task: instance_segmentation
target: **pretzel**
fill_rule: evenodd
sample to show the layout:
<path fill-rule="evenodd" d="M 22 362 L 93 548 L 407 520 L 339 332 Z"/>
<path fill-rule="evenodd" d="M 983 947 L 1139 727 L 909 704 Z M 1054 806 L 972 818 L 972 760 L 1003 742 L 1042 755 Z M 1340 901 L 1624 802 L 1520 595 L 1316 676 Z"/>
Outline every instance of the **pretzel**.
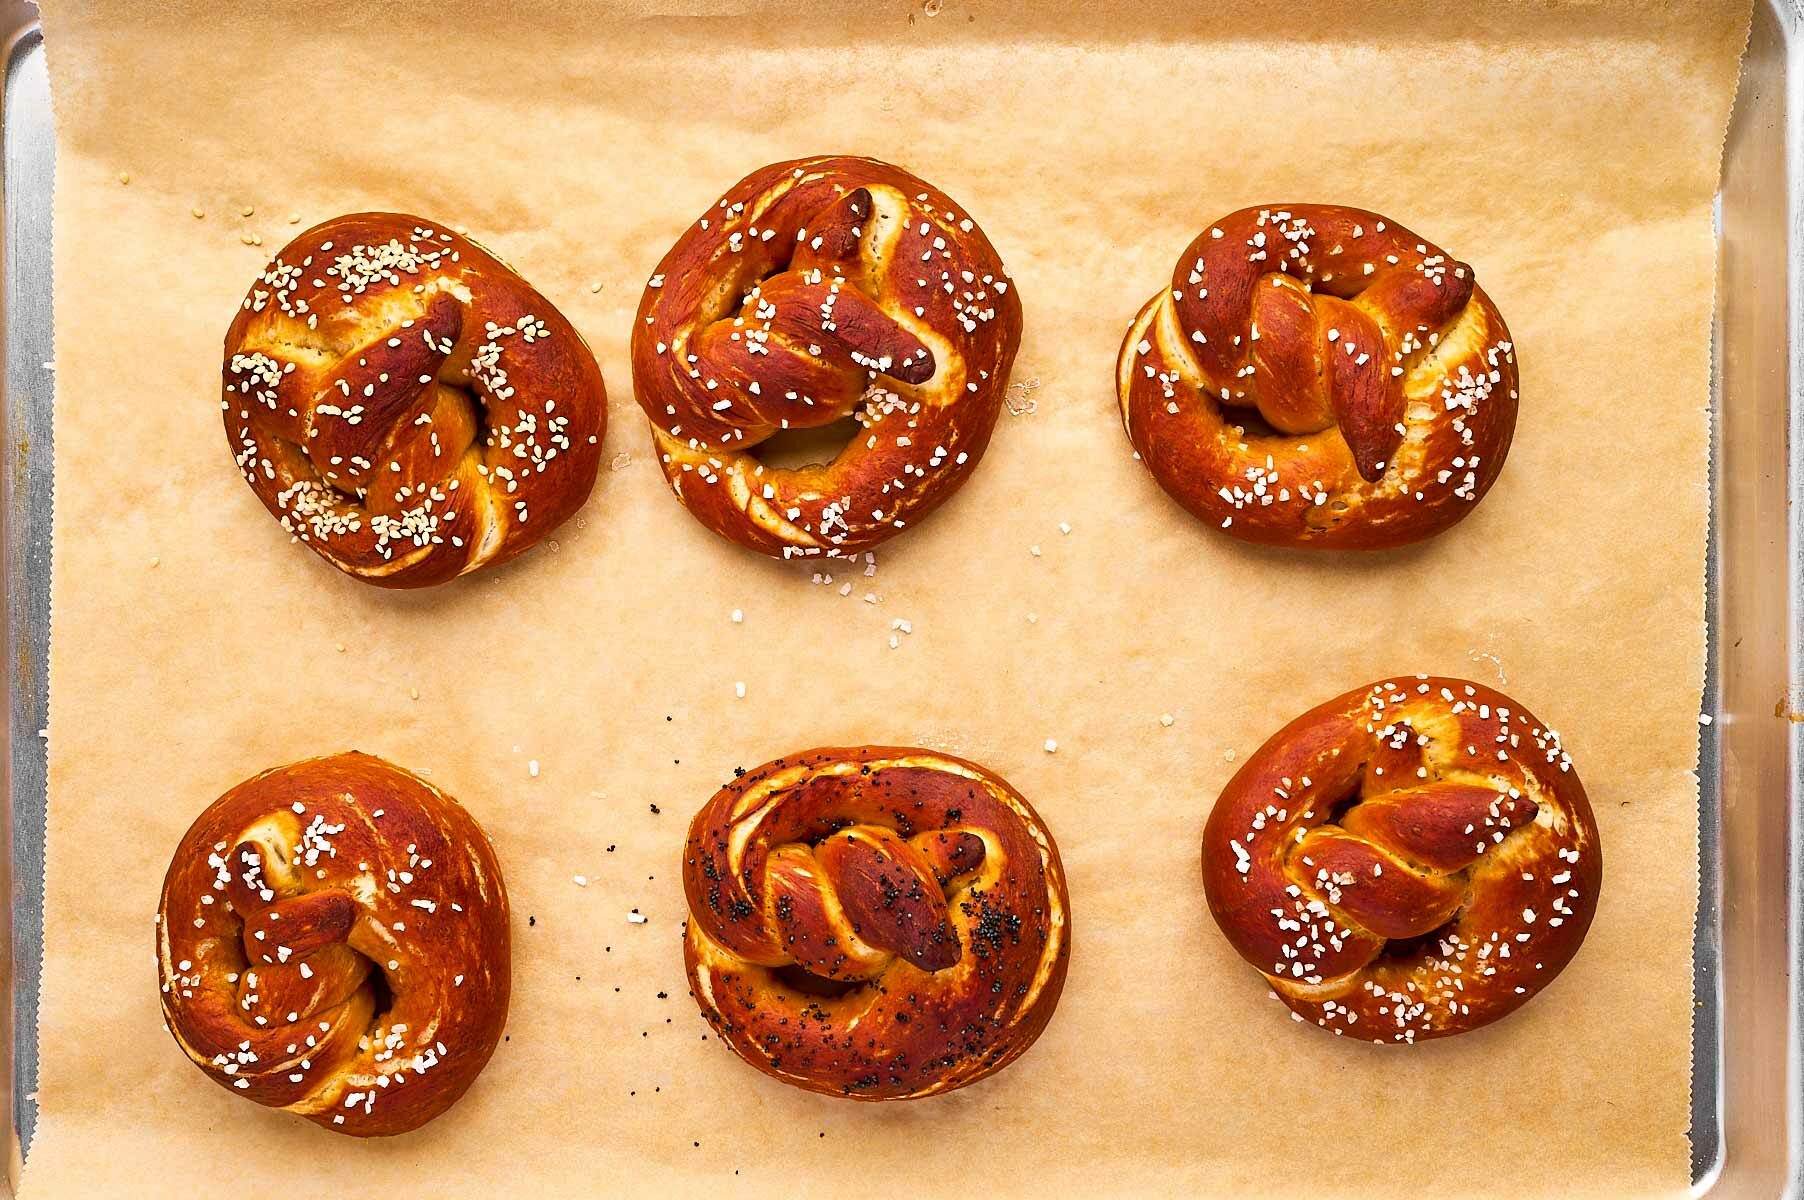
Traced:
<path fill-rule="evenodd" d="M 811 1091 L 866 1100 L 907 1099 L 949 1091 L 983 1078 L 1013 1061 L 1040 1035 L 1057 1004 L 1069 958 L 1068 896 L 1056 846 L 1032 806 L 1005 782 L 973 763 L 923 750 L 868 746 L 814 750 L 768 763 L 724 786 L 691 822 L 683 870 L 688 903 L 686 956 L 692 995 L 719 1036 L 760 1072 Z"/>
<path fill-rule="evenodd" d="M 1496 481 L 1512 439 L 1518 400 L 1517 367 L 1508 329 L 1467 265 L 1378 214 L 1330 204 L 1241 209 L 1204 230 L 1181 255 L 1169 287 L 1144 305 L 1124 339 L 1116 371 L 1124 424 L 1136 451 L 1162 488 L 1198 517 L 1245 541 L 1283 546 L 1377 550 L 1425 539 L 1459 522 Z"/>
<path fill-rule="evenodd" d="M 597 472 L 607 413 L 603 380 L 585 341 L 552 305 L 513 271 L 469 239 L 407 214 L 363 213 L 338 217 L 302 233 L 280 252 L 253 284 L 226 336 L 222 406 L 226 431 L 239 469 L 267 509 L 296 538 L 349 576 L 384 587 L 419 588 L 512 558 L 534 544 L 584 504 Z"/>
<path fill-rule="evenodd" d="M 1551 982 L 1576 953 L 1593 918 L 1603 867 L 1590 803 L 1558 735 L 1505 695 L 1465 680 L 1417 676 L 1386 680 L 1342 695 L 1300 716 L 1266 742 L 1230 780 L 1208 819 L 1202 846 L 1203 878 L 1211 912 L 1235 950 L 1261 971 L 1298 1020 L 1377 1043 L 1409 1043 L 1467 1032 L 1506 1016 Z"/>
<path fill-rule="evenodd" d="M 367 1138 L 412 1131 L 447 1110 L 474 1082 L 501 1038 L 510 992 L 508 900 L 499 867 L 482 829 L 454 800 L 408 772 L 368 755 L 348 753 L 276 767 L 240 784 L 206 809 L 181 839 L 164 882 L 157 919 L 157 952 L 165 1024 L 187 1056 L 214 1081 L 260 1104 L 299 1114 L 334 1132 Z"/>
<path fill-rule="evenodd" d="M 726 539 L 773 557 L 849 556 L 877 545 L 923 518 L 959 488 L 987 447 L 1021 334 L 1021 305 L 993 247 L 973 221 L 943 193 L 897 167 L 865 158 L 823 157 L 769 165 L 739 182 L 676 242 L 647 284 L 632 342 L 635 389 L 651 424 L 666 479 L 691 514 Z M 863 427 L 831 462 L 789 469 L 760 462 L 758 446 L 781 430 L 821 427 L 851 416 Z"/>

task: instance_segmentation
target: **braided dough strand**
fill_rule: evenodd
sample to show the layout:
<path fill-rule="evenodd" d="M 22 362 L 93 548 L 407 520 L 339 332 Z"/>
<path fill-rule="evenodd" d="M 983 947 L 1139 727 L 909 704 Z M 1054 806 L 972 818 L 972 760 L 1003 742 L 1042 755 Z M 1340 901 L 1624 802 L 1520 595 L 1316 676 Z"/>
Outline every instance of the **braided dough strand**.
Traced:
<path fill-rule="evenodd" d="M 1501 316 L 1465 264 L 1375 213 L 1328 204 L 1240 209 L 1205 229 L 1180 257 L 1170 286 L 1140 310 L 1123 343 L 1117 366 L 1117 388 L 1128 437 L 1159 484 L 1192 513 L 1240 539 L 1272 545 L 1361 549 L 1392 547 L 1430 537 L 1460 521 L 1495 482 L 1513 435 L 1519 394 L 1514 348 Z"/>
<path fill-rule="evenodd" d="M 164 883 L 156 926 L 162 1005 L 168 1028 L 188 1057 L 214 1081 L 260 1104 L 301 1114 L 332 1131 L 367 1138 L 414 1130 L 450 1107 L 474 1081 L 502 1036 L 510 992 L 508 901 L 498 864 L 480 827 L 455 801 L 422 780 L 375 757 L 353 753 L 309 760 L 264 772 L 227 792 L 198 818 L 177 847 Z"/>
<path fill-rule="evenodd" d="M 1001 780 L 972 763 L 922 750 L 864 747 L 816 750 L 771 762 L 724 787 L 692 821 L 683 872 L 690 908 L 686 956 L 694 997 L 720 1036 L 760 1071 L 809 1090 L 870 1100 L 920 1097 L 959 1088 L 1004 1067 L 1039 1037 L 1058 1000 L 1069 956 L 1068 898 L 1056 847 L 1031 806 Z"/>
<path fill-rule="evenodd" d="M 1557 734 L 1505 695 L 1468 681 L 1421 676 L 1386 680 L 1336 698 L 1299 717 L 1265 743 L 1229 782 L 1208 819 L 1202 847 L 1203 875 L 1211 912 L 1235 949 L 1267 977 L 1276 995 L 1299 1016 L 1333 1032 L 1373 1041 L 1407 1043 L 1466 1032 L 1508 1015 L 1550 982 L 1578 951 L 1594 914 L 1603 871 L 1592 808 Z"/>
<path fill-rule="evenodd" d="M 263 504 L 291 534 L 346 574 L 381 587 L 430 586 L 522 553 L 580 508 L 594 484 L 606 421 L 606 395 L 600 371 L 584 340 L 555 308 L 511 269 L 467 238 L 403 213 L 344 215 L 302 233 L 277 255 L 248 293 L 226 337 L 222 412 L 237 465 Z"/>
<path fill-rule="evenodd" d="M 1022 331 L 1021 305 L 995 251 L 976 224 L 942 192 L 900 169 L 868 158 L 823 157 L 769 165 L 739 182 L 677 241 L 647 285 L 633 339 L 634 381 L 668 481 L 689 512 L 725 538 L 773 557 L 848 556 L 873 547 L 919 521 L 960 486 L 987 447 Z M 761 462 L 757 447 L 781 430 L 822 427 L 855 415 L 862 428 L 831 462 L 785 469 Z"/>

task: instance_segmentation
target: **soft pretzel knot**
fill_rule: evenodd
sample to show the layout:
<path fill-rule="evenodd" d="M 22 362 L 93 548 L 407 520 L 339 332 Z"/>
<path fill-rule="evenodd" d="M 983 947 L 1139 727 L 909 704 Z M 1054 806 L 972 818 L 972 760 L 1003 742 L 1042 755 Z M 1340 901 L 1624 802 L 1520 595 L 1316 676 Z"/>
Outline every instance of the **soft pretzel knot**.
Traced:
<path fill-rule="evenodd" d="M 388 587 L 421 587 L 512 558 L 538 541 L 583 505 L 595 479 L 607 416 L 602 376 L 584 340 L 561 314 L 515 272 L 469 239 L 417 217 L 388 212 L 341 216 L 302 233 L 281 251 L 252 286 L 226 336 L 222 405 L 226 430 L 240 470 L 264 504 L 292 535 L 353 578 Z"/>
<path fill-rule="evenodd" d="M 1126 429 L 1139 455 L 1163 488 L 1196 515 L 1241 539 L 1265 544 L 1363 549 L 1383 548 L 1428 538 L 1462 519 L 1495 481 L 1511 442 L 1518 401 L 1518 377 L 1509 330 L 1468 266 L 1380 215 L 1339 205 L 1296 205 L 1241 209 L 1206 228 L 1180 257 L 1170 286 L 1140 310 L 1118 359 L 1117 384 Z"/>
<path fill-rule="evenodd" d="M 774 557 L 850 555 L 871 548 L 921 519 L 957 489 L 981 457 L 992 431 L 1022 330 L 1021 306 L 997 253 L 972 219 L 942 192 L 899 168 L 865 158 L 827 157 L 772 164 L 741 180 L 686 232 L 660 263 L 642 299 L 632 347 L 636 393 L 651 422 L 666 478 L 692 515 L 729 540 Z M 831 462 L 791 470 L 763 464 L 755 448 L 780 430 L 819 427 L 855 415 L 863 428 Z"/>
<path fill-rule="evenodd" d="M 207 809 L 181 839 L 164 882 L 156 926 L 162 1003 L 167 1026 L 189 1058 L 215 1081 L 260 1104 L 297 1113 L 335 1132 L 367 1137 L 414 1130 L 452 1106 L 480 1073 L 502 1035 L 511 990 L 508 900 L 499 867 L 482 829 L 455 801 L 422 780 L 378 758 L 352 753 L 276 767 L 234 788 Z"/>
<path fill-rule="evenodd" d="M 1003 781 L 974 763 L 914 748 L 818 749 L 767 764 L 725 786 L 691 821 L 683 873 L 690 910 L 685 946 L 692 992 L 711 1025 L 748 1063 L 779 1079 L 812 1091 L 870 1100 L 913 1098 L 949 1091 L 996 1072 L 1023 1052 L 1043 1031 L 1062 990 L 1069 954 L 1068 896 L 1055 843 L 1029 803 Z"/>
<path fill-rule="evenodd" d="M 1369 1041 L 1407 1043 L 1465 1032 L 1508 1015 L 1552 980 L 1579 949 L 1595 910 L 1603 862 L 1587 797 L 1557 734 L 1505 695 L 1463 680 L 1419 676 L 1387 680 L 1343 695 L 1299 717 L 1265 743 L 1230 781 L 1209 817 L 1203 843 L 1203 872 L 1211 912 L 1237 951 L 1266 975 L 1279 998 L 1302 1020 Z"/>

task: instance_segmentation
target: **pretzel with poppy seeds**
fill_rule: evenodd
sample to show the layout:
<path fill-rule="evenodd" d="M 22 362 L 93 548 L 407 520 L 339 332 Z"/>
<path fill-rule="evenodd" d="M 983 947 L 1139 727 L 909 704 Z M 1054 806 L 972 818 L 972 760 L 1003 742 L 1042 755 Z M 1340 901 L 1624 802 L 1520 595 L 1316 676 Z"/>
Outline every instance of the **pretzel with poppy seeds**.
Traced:
<path fill-rule="evenodd" d="M 1123 342 L 1117 365 L 1117 392 L 1129 438 L 1159 485 L 1196 516 L 1247 542 L 1296 547 L 1379 549 L 1429 538 L 1460 521 L 1495 482 L 1511 442 L 1519 397 L 1514 347 L 1501 316 L 1467 265 L 1378 214 L 1337 205 L 1243 208 L 1205 229 L 1181 255 L 1169 287 L 1143 306 Z"/>
<path fill-rule="evenodd" d="M 868 746 L 814 750 L 768 763 L 724 786 L 691 822 L 683 870 L 688 904 L 686 955 L 692 993 L 715 1031 L 748 1063 L 779 1080 L 816 1092 L 868 1100 L 906 1099 L 946 1092 L 983 1078 L 1013 1061 L 1041 1034 L 1055 1007 L 1066 975 L 1070 936 L 1066 883 L 1053 839 L 1027 800 L 977 764 L 924 750 Z"/>
<path fill-rule="evenodd" d="M 847 556 L 872 548 L 922 519 L 961 486 L 987 446 L 1022 332 L 1021 305 L 994 248 L 971 218 L 937 189 L 897 167 L 866 158 L 824 157 L 773 164 L 743 179 L 681 236 L 647 283 L 632 341 L 634 381 L 669 484 L 695 518 L 729 540 L 773 557 Z M 862 427 L 831 462 L 787 469 L 760 461 L 759 446 L 781 430 L 823 427 L 850 416 Z"/>
<path fill-rule="evenodd" d="M 423 780 L 378 758 L 351 752 L 277 767 L 240 784 L 206 809 L 182 838 L 164 881 L 157 921 L 157 953 L 165 1024 L 187 1056 L 214 1081 L 260 1104 L 299 1114 L 334 1132 L 367 1138 L 409 1132 L 441 1114 L 460 1098 L 482 1070 L 503 1034 L 511 985 L 508 899 L 499 867 L 482 829 L 458 803 Z"/>
<path fill-rule="evenodd" d="M 335 218 L 300 234 L 274 258 L 252 286 L 226 336 L 222 404 L 226 432 L 239 469 L 264 505 L 294 537 L 353 578 L 393 589 L 428 586 L 512 558 L 540 540 L 584 504 L 597 473 L 607 413 L 603 378 L 585 341 L 555 307 L 511 269 L 466 237 L 410 215 L 363 212 Z"/>
<path fill-rule="evenodd" d="M 1577 952 L 1595 912 L 1602 871 L 1598 834 L 1588 799 L 1558 735 L 1502 693 L 1463 680 L 1418 676 L 1386 680 L 1338 697 L 1300 716 L 1266 742 L 1229 781 L 1208 820 L 1202 846 L 1203 875 L 1210 910 L 1235 950 L 1261 971 L 1295 1016 L 1340 1034 L 1383 1043 L 1410 1043 L 1468 1032 L 1511 1013 L 1553 980 Z"/>

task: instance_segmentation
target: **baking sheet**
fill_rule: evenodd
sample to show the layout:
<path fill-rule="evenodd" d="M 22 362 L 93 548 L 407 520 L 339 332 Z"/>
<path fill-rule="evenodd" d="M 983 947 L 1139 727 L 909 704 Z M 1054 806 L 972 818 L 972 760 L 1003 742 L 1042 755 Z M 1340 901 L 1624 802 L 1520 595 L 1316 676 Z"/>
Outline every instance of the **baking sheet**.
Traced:
<path fill-rule="evenodd" d="M 0 315 L 5 316 L 6 437 L 13 450 L 12 469 L 0 475 L 0 497 L 4 498 L 6 645 L 12 668 L 5 710 L 7 751 L 3 874 L 9 896 L 10 928 L 5 950 L 11 965 L 7 1021 L 9 1080 L 3 1095 L 14 1136 L 8 1157 L 8 1178 L 15 1181 L 22 1166 L 21 1148 L 36 1121 L 37 1013 L 43 945 L 43 860 L 47 790 L 48 657 L 51 531 L 53 372 L 44 368 L 52 353 L 48 300 L 51 252 L 50 220 L 54 151 L 47 70 L 35 11 L 21 3 L 0 4 L 0 43 L 6 46 L 6 72 L 0 103 L 0 194 L 5 237 L 0 247 Z"/>
<path fill-rule="evenodd" d="M 91 5 L 48 13 L 58 127 L 58 471 L 51 819 L 40 1129 L 24 1177 L 28 1195 L 253 1186 L 277 1163 L 337 1187 L 618 1184 L 803 1186 L 919 1166 L 928 1147 L 962 1178 L 979 1162 L 1005 1193 L 1059 1181 L 1112 1189 L 1350 1192 L 1450 1185 L 1481 1191 L 1684 1190 L 1694 863 L 1712 186 L 1747 10 L 1723 3 L 1294 11 L 1276 34 L 1233 5 L 1179 25 L 1155 6 L 1102 5 L 1052 12 L 946 6 L 810 10 L 804 23 L 757 4 L 512 8 L 508 16 L 324 6 L 299 14 Z M 877 574 L 758 562 L 715 540 L 663 493 L 625 371 L 625 343 L 642 280 L 678 230 L 741 173 L 772 159 L 823 150 L 873 152 L 927 175 L 973 212 L 1009 262 L 1028 311 L 1016 406 L 970 485 L 929 523 L 878 555 Z M 998 1078 L 932 1104 L 871 1108 L 789 1093 L 712 1043 L 683 991 L 676 864 L 685 818 L 733 768 L 820 741 L 913 740 L 984 760 L 1032 797 L 1059 838 L 1072 882 L 1072 980 L 1043 1042 Z M 1597 806 L 1611 868 L 1591 941 L 1562 980 L 1516 1017 L 1487 1032 L 1398 1055 L 1296 1028 L 1207 923 L 1193 857 L 1204 812 L 1233 763 L 1297 710 L 1366 679 L 1416 668 L 1497 681 L 1563 730 Z M 402 207 L 468 226 L 556 301 L 594 344 L 615 395 L 609 471 L 580 521 L 515 566 L 423 596 L 377 595 L 287 545 L 231 471 L 215 416 L 218 338 L 249 278 L 298 225 L 361 206 Z M 1200 223 L 1244 202 L 1335 199 L 1384 210 L 1472 263 L 1511 324 L 1523 361 L 1523 415 L 1509 469 L 1473 518 L 1430 546 L 1374 557 L 1296 557 L 1234 545 L 1182 516 L 1133 462 L 1115 420 L 1109 368 L 1120 332 Z M 201 805 L 260 766 L 351 744 L 427 770 L 491 829 L 521 915 L 511 1039 L 453 1114 L 402 1142 L 352 1146 L 206 1085 L 158 1029 L 149 923 L 168 850 Z"/>

